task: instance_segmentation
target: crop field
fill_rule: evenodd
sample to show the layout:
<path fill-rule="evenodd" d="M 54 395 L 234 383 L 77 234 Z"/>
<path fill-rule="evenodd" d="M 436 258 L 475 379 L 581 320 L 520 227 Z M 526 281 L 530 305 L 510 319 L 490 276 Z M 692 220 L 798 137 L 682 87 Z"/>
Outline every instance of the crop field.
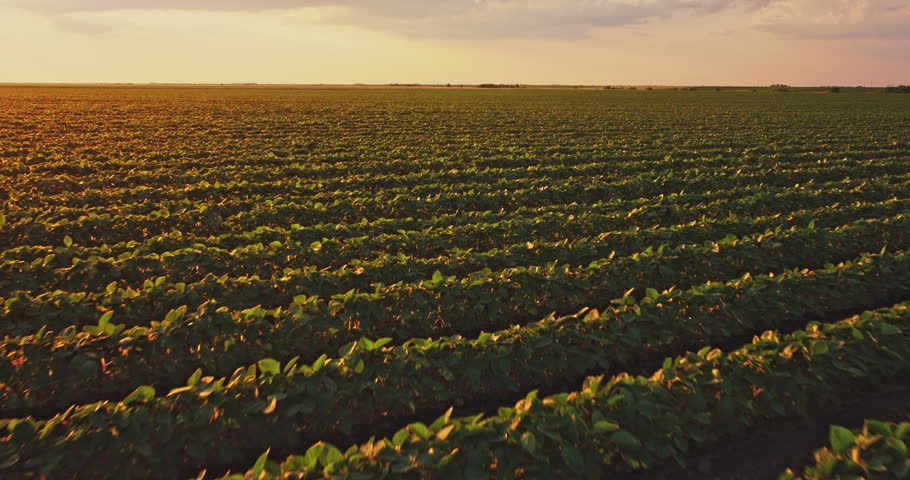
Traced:
<path fill-rule="evenodd" d="M 876 468 L 909 475 L 910 353 L 910 96 L 875 93 L 692 91 L 118 87 L 7 87 L 0 93 L 0 478 L 65 479 L 222 478 L 622 478 L 645 479 L 704 478 L 875 478 Z"/>

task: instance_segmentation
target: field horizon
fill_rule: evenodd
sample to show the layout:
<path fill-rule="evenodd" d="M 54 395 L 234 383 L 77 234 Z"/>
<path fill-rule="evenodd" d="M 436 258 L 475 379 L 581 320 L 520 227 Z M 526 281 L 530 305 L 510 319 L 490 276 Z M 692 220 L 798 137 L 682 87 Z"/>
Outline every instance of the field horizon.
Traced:
<path fill-rule="evenodd" d="M 98 87 L 124 87 L 147 88 L 165 87 L 227 88 L 310 89 L 454 89 L 477 89 L 481 90 L 512 89 L 603 90 L 665 90 L 682 89 L 711 90 L 719 88 L 723 91 L 765 91 L 782 87 L 801 92 L 814 90 L 827 91 L 836 86 L 846 92 L 855 91 L 878 91 L 904 84 L 870 86 L 860 85 L 856 86 L 835 84 L 823 85 L 724 85 L 703 84 L 695 85 L 633 84 L 602 84 L 598 85 L 584 84 L 498 84 L 494 83 L 452 84 L 389 83 L 385 84 L 349 83 L 328 84 L 314 83 L 303 83 L 295 84 L 246 82 L 222 83 L 116 82 L 112 83 L 96 82 L 77 83 L 59 82 L 0 82 L 0 88 L 57 87 L 87 88 Z"/>

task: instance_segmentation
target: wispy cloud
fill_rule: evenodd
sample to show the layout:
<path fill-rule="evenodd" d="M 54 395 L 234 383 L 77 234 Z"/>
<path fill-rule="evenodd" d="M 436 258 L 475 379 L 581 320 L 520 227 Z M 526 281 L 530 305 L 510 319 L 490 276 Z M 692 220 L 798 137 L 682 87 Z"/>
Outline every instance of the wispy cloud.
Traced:
<path fill-rule="evenodd" d="M 416 36 L 475 37 L 555 37 L 572 38 L 587 37 L 592 29 L 640 24 L 684 14 L 705 15 L 737 7 L 752 9 L 763 6 L 772 0 L 604 0 L 570 1 L 534 0 L 521 2 L 506 0 L 463 2 L 460 8 L 451 8 L 442 14 L 433 12 L 418 19 L 406 16 L 395 10 L 369 11 L 359 8 L 350 8 L 335 21 L 374 27 Z"/>
<path fill-rule="evenodd" d="M 454 0 L 440 1 L 418 0 L 260 0 L 254 3 L 247 0 L 75 0 L 64 2 L 56 0 L 0 0 L 0 5 L 9 5 L 56 14 L 113 10 L 165 10 L 250 11 L 331 8 L 332 14 L 324 20 L 329 23 L 353 25 L 391 33 L 422 37 L 586 37 L 592 29 L 637 24 L 668 18 L 681 14 L 705 15 L 734 8 L 753 11 L 771 4 L 774 0 L 529 0 Z"/>
<path fill-rule="evenodd" d="M 324 23 L 356 26 L 378 31 L 414 37 L 467 38 L 520 37 L 584 38 L 595 29 L 651 23 L 686 15 L 704 16 L 727 11 L 740 12 L 748 24 L 761 31 L 811 38 L 886 38 L 910 35 L 910 2 L 904 0 L 444 0 L 199 0 L 0 0 L 0 5 L 40 11 L 56 17 L 59 24 L 72 29 L 92 32 L 102 30 L 76 17 L 60 17 L 66 15 L 118 10 L 188 10 L 230 12 L 280 10 L 324 10 L 330 13 L 321 16 Z"/>
<path fill-rule="evenodd" d="M 879 38 L 910 37 L 910 1 L 900 0 L 775 0 L 770 6 L 762 11 L 756 23 L 756 27 L 765 31 L 785 34 L 803 38 L 835 39 L 840 38 Z"/>
<path fill-rule="evenodd" d="M 88 35 L 96 35 L 111 32 L 115 26 L 98 19 L 90 18 L 86 18 L 82 15 L 76 14 L 62 13 L 56 14 L 48 15 L 48 19 L 61 30 L 74 33 Z"/>

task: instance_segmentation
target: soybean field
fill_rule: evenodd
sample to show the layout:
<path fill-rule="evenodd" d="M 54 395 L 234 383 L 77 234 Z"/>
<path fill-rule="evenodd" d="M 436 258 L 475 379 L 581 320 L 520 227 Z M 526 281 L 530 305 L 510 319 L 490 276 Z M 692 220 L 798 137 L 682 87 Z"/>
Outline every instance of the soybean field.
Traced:
<path fill-rule="evenodd" d="M 0 478 L 82 479 L 673 478 L 887 478 L 910 478 L 910 190 L 910 96 L 865 92 L 539 89 L 293 88 L 135 86 L 79 87 L 4 86 L 0 96 Z"/>

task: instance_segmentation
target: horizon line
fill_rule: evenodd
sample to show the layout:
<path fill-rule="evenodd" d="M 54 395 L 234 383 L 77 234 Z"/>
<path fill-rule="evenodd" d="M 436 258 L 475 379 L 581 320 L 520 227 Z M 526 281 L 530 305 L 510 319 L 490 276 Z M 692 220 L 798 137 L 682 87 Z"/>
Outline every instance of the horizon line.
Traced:
<path fill-rule="evenodd" d="M 315 88 L 437 88 L 512 89 L 536 88 L 573 89 L 667 89 L 690 88 L 753 89 L 783 88 L 806 89 L 829 89 L 834 88 L 861 89 L 879 89 L 906 85 L 902 83 L 883 85 L 854 85 L 832 84 L 808 85 L 772 84 L 752 85 L 718 84 L 584 84 L 558 83 L 547 84 L 523 83 L 496 83 L 492 82 L 470 83 L 401 83 L 397 82 L 389 83 L 271 83 L 249 82 L 0 82 L 0 87 L 33 87 L 37 86 L 58 87 L 101 87 L 105 86 L 162 87 L 230 87 Z"/>

